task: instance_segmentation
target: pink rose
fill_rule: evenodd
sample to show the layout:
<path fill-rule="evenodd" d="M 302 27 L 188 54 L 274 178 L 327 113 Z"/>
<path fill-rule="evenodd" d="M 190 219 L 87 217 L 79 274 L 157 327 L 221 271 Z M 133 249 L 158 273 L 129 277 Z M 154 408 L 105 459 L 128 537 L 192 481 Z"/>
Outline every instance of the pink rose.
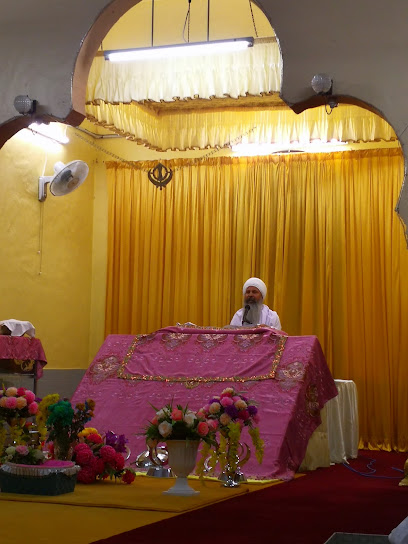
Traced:
<path fill-rule="evenodd" d="M 26 388 L 22 387 L 21 387 L 17 389 L 17 391 L 16 395 L 19 396 L 23 396 L 25 394 Z"/>
<path fill-rule="evenodd" d="M 17 406 L 17 401 L 16 397 L 7 397 L 6 400 L 6 407 L 9 409 L 15 409 Z"/>
<path fill-rule="evenodd" d="M 171 418 L 175 421 L 181 421 L 183 418 L 183 414 L 182 410 L 178 409 L 174 409 L 171 414 Z"/>
<path fill-rule="evenodd" d="M 220 402 L 223 407 L 229 406 L 234 404 L 234 403 L 231 397 L 226 396 L 221 398 Z"/>
<path fill-rule="evenodd" d="M 218 427 L 218 420 L 213 419 L 209 419 L 208 421 L 207 419 L 208 428 L 209 426 L 210 431 L 216 431 Z"/>
<path fill-rule="evenodd" d="M 232 397 L 234 394 L 234 390 L 231 388 L 227 388 L 223 390 L 221 394 L 221 398 L 227 396 Z"/>
<path fill-rule="evenodd" d="M 234 403 L 240 400 L 242 400 L 240 396 L 236 395 L 232 397 L 232 399 L 234 402 Z"/>
<path fill-rule="evenodd" d="M 27 446 L 23 445 L 20 445 L 16 446 L 16 452 L 21 455 L 26 456 L 29 452 Z"/>
<path fill-rule="evenodd" d="M 27 404 L 31 404 L 35 399 L 36 398 L 33 392 L 29 390 L 26 390 L 24 395 L 27 401 Z"/>
<path fill-rule="evenodd" d="M 205 414 L 203 410 L 201 410 L 203 409 L 199 410 L 196 414 L 197 419 L 205 419 Z M 0 400 L 0 407 L 1 405 L 1 398 Z"/>
<path fill-rule="evenodd" d="M 197 429 L 198 434 L 203 437 L 207 435 L 209 431 L 209 427 L 207 422 L 206 422 L 203 421 L 198 424 Z"/>
<path fill-rule="evenodd" d="M 35 402 L 31 402 L 28 407 L 28 410 L 31 415 L 35 415 L 38 411 L 38 404 Z"/>

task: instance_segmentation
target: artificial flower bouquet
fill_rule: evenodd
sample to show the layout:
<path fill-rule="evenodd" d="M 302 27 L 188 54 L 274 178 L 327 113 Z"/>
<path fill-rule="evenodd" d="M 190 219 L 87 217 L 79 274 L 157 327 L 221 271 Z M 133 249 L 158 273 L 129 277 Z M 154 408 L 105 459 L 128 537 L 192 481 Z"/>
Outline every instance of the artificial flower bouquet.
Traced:
<path fill-rule="evenodd" d="M 38 410 L 38 406 L 35 394 L 31 391 L 23 387 L 18 388 L 14 387 L 5 388 L 4 385 L 0 390 L 0 420 L 4 420 L 8 422 L 12 421 L 14 419 L 21 418 L 26 419 L 36 414 Z"/>
<path fill-rule="evenodd" d="M 77 481 L 87 484 L 91 483 L 99 479 L 113 478 L 120 479 L 127 484 L 132 483 L 135 478 L 135 471 L 129 467 L 125 467 L 125 459 L 123 454 L 127 452 L 126 444 L 128 439 L 123 435 L 117 435 L 110 430 L 103 437 L 95 428 L 87 427 L 78 434 L 79 442 L 75 447 L 73 453 L 73 459 L 81 468 L 77 476 Z"/>
<path fill-rule="evenodd" d="M 213 427 L 215 431 L 219 431 L 219 442 L 211 453 L 211 447 L 203 448 L 201 461 L 198 465 L 198 473 L 202 476 L 206 459 L 210 458 L 207 464 L 212 470 L 218 461 L 223 470 L 227 462 L 234 470 L 240 461 L 238 452 L 242 429 L 247 427 L 253 444 L 258 462 L 262 463 L 264 448 L 264 442 L 260 437 L 258 425 L 259 421 L 258 409 L 255 402 L 238 392 L 231 386 L 222 391 L 220 395 L 211 397 L 208 403 L 197 412 L 197 417 L 204 418 Z"/>
<path fill-rule="evenodd" d="M 16 445 L 24 445 L 30 441 L 29 427 L 26 424 L 28 418 L 35 416 L 38 410 L 35 393 L 23 387 L 18 388 L 14 387 L 5 388 L 4 385 L 0 390 L 0 456 L 2 455 L 6 444 L 7 434 L 10 442 Z M 5 422 L 9 428 L 6 430 Z"/>
<path fill-rule="evenodd" d="M 199 414 L 185 406 L 179 405 L 173 406 L 172 402 L 159 409 L 152 406 L 155 411 L 155 415 L 146 428 L 144 433 L 148 447 L 152 448 L 156 447 L 159 442 L 166 442 L 170 440 L 186 440 L 195 441 L 202 440 L 209 444 L 214 444 L 214 431 L 213 424 L 206 420 L 203 414 Z"/>
<path fill-rule="evenodd" d="M 21 445 L 7 447 L 1 460 L 5 463 L 12 463 L 28 465 L 37 465 L 42 464 L 45 460 L 45 455 L 42 450 L 36 446 L 19 444 Z"/>
<path fill-rule="evenodd" d="M 53 444 L 51 451 L 55 458 L 66 459 L 72 454 L 72 448 L 77 441 L 79 433 L 84 429 L 86 423 L 91 420 L 95 406 L 95 402 L 90 398 L 83 403 L 78 403 L 74 408 L 68 400 L 60 400 L 59 395 L 49 395 L 40 402 L 37 423 L 39 429 L 40 435 L 44 437 L 47 442 L 52 442 Z"/>

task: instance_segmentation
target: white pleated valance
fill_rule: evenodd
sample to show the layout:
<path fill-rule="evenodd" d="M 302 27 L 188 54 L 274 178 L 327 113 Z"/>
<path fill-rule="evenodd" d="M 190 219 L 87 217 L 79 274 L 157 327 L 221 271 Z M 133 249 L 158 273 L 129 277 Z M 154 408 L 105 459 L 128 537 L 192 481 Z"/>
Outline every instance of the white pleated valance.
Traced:
<path fill-rule="evenodd" d="M 240 96 L 253 95 L 280 91 L 282 62 L 279 47 L 275 41 L 254 43 L 254 46 L 239 52 L 181 58 L 116 63 L 105 61 L 103 57 L 96 57 L 91 68 L 87 88 L 87 103 L 98 99 L 108 103 L 129 103 L 133 101 L 171 101 L 175 98 L 204 98 L 229 96 L 236 98 Z"/>
<path fill-rule="evenodd" d="M 171 112 L 158 115 L 148 109 L 136 103 L 117 105 L 101 102 L 97 104 L 87 104 L 86 109 L 89 120 L 138 143 L 157 150 L 181 150 L 225 147 L 232 143 L 273 143 L 285 146 L 293 143 L 306 144 L 314 140 L 319 139 L 325 142 L 334 139 L 345 142 L 393 141 L 397 138 L 391 126 L 379 116 L 356 106 L 340 105 L 328 116 L 324 107 L 309 109 L 298 115 L 288 108 L 273 108 L 269 109 L 255 108 L 227 108 L 223 110 L 211 110 L 207 109 Z"/>

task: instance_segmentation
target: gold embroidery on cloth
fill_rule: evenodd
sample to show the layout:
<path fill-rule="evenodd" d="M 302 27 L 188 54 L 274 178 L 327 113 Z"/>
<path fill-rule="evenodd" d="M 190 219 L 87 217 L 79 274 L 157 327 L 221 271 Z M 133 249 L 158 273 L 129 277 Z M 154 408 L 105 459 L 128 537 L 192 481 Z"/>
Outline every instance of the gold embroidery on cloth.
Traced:
<path fill-rule="evenodd" d="M 243 334 L 234 336 L 233 341 L 240 350 L 241 351 L 246 351 L 253 347 L 263 340 L 263 336 L 260 334 Z"/>
<path fill-rule="evenodd" d="M 197 337 L 196 342 L 200 344 L 202 348 L 206 351 L 210 350 L 224 342 L 225 342 L 228 336 L 227 334 L 199 334 Z"/>
<path fill-rule="evenodd" d="M 100 361 L 96 361 L 91 368 L 90 371 L 91 380 L 93 384 L 99 384 L 108 378 L 115 376 L 118 369 L 119 363 L 118 359 L 114 356 L 110 356 Z"/>
<path fill-rule="evenodd" d="M 290 363 L 284 368 L 279 368 L 276 374 L 276 377 L 282 390 L 287 391 L 291 389 L 297 385 L 297 383 L 303 380 L 305 373 L 305 368 L 303 363 L 299 361 L 295 361 Z"/>
<path fill-rule="evenodd" d="M 167 350 L 173 350 L 178 348 L 186 343 L 190 338 L 189 334 L 178 333 L 170 332 L 172 333 L 163 334 L 161 342 L 162 341 L 164 344 Z"/>
<path fill-rule="evenodd" d="M 117 377 L 123 379 L 136 382 L 154 382 L 177 383 L 183 384 L 186 388 L 191 389 L 201 384 L 212 383 L 223 383 L 227 382 L 242 383 L 253 381 L 262 381 L 276 378 L 275 374 L 283 353 L 288 336 L 279 336 L 276 343 L 276 350 L 272 362 L 269 374 L 248 376 L 217 377 L 179 377 L 159 375 L 132 375 L 126 372 L 125 368 L 139 343 L 142 335 L 136 335 L 129 348 L 117 372 Z"/>
<path fill-rule="evenodd" d="M 144 334 L 138 335 L 139 339 L 139 345 L 142 345 L 151 341 L 155 338 L 156 334 L 157 333 L 151 333 L 147 334 Z"/>

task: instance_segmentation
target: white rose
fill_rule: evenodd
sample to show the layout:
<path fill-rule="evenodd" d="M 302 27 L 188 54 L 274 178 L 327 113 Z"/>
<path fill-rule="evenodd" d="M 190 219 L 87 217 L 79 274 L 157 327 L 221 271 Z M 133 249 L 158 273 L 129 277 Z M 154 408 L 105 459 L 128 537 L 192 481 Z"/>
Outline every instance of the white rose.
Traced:
<path fill-rule="evenodd" d="M 184 417 L 184 421 L 189 427 L 193 426 L 194 422 L 195 422 L 196 418 L 195 414 L 192 412 L 187 412 Z"/>
<path fill-rule="evenodd" d="M 16 451 L 15 447 L 11 446 L 9 446 L 5 451 L 6 455 L 11 456 L 13 456 L 14 455 Z"/>
<path fill-rule="evenodd" d="M 163 421 L 163 422 L 159 424 L 158 428 L 160 435 L 164 437 L 165 438 L 169 436 L 172 432 L 172 426 L 169 422 L 165 421 Z"/>
<path fill-rule="evenodd" d="M 159 420 L 164 418 L 165 417 L 165 413 L 163 409 L 162 409 L 157 412 L 156 411 L 156 415 Z"/>

